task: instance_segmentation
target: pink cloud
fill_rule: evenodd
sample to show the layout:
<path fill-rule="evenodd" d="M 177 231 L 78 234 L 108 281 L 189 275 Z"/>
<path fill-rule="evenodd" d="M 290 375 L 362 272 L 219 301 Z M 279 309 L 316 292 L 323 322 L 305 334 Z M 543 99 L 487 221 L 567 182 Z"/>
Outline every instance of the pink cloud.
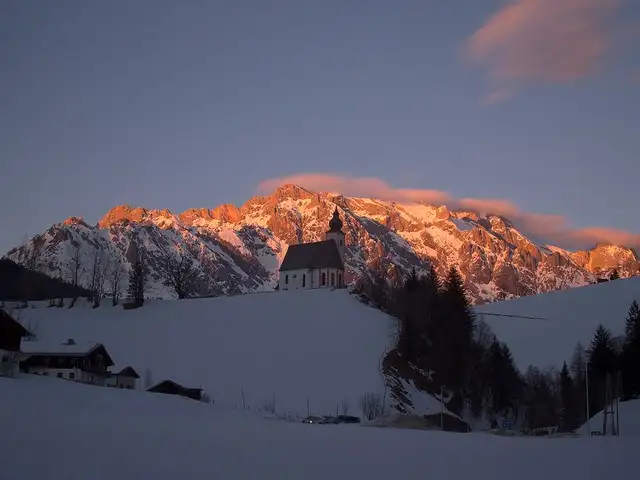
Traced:
<path fill-rule="evenodd" d="M 474 33 L 466 46 L 468 57 L 474 62 L 487 68 L 492 79 L 503 86 L 533 82 L 567 82 L 590 74 L 597 71 L 610 45 L 613 27 L 611 17 L 623 0 L 514 0 L 490 17 L 487 22 Z"/>
<path fill-rule="evenodd" d="M 449 193 L 439 190 L 394 188 L 380 178 L 370 177 L 355 177 L 316 173 L 304 173 L 265 180 L 259 184 L 257 189 L 260 194 L 270 193 L 279 186 L 286 184 L 295 184 L 313 191 L 339 193 L 346 196 L 378 198 L 383 200 L 407 203 L 421 202 L 436 205 L 444 205 L 455 210 L 459 209 L 473 211 L 483 215 L 493 214 L 507 218 L 526 234 L 537 239 L 568 248 L 585 248 L 600 243 L 611 243 L 629 246 L 640 246 L 640 234 L 621 230 L 599 227 L 593 227 L 577 229 L 571 227 L 567 219 L 561 216 L 534 213 L 522 211 L 516 204 L 504 199 L 456 198 Z"/>

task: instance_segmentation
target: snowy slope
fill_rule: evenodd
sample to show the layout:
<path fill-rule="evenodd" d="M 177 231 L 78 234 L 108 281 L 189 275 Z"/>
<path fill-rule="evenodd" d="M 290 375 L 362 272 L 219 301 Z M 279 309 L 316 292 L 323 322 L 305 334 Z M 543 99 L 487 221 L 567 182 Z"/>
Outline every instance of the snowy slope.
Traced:
<path fill-rule="evenodd" d="M 0 422 L 4 433 L 0 437 L 0 462 L 3 479 L 93 480 L 258 479 L 363 479 L 372 480 L 441 478 L 446 479 L 507 479 L 512 480 L 626 478 L 635 463 L 640 442 L 633 438 L 531 439 L 502 437 L 483 434 L 460 434 L 375 428 L 355 425 L 307 425 L 269 420 L 185 399 L 143 392 L 126 391 L 74 384 L 63 380 L 24 377 L 12 380 L 0 378 Z"/>
<path fill-rule="evenodd" d="M 549 366 L 561 367 L 563 361 L 569 361 L 575 345 L 579 341 L 587 347 L 598 324 L 602 324 L 611 330 L 614 335 L 621 335 L 624 331 L 624 324 L 628 309 L 633 300 L 640 301 L 640 277 L 634 277 L 563 291 L 559 291 L 475 307 L 479 317 L 490 325 L 500 340 L 508 344 L 519 367 L 525 370 L 529 364 L 542 368 Z M 544 320 L 481 315 L 484 313 L 538 317 Z"/>
<path fill-rule="evenodd" d="M 163 300 L 147 301 L 142 308 L 128 311 L 112 307 L 106 302 L 98 309 L 83 307 L 71 309 L 37 308 L 21 311 L 20 321 L 36 327 L 39 341 L 49 343 L 74 338 L 77 342 L 92 341 L 103 343 L 119 367 L 131 364 L 143 377 L 149 367 L 156 382 L 169 378 L 190 387 L 203 387 L 219 404 L 242 406 L 241 389 L 249 406 L 255 410 L 276 396 L 276 408 L 279 413 L 307 415 L 307 398 L 313 414 L 332 414 L 344 398 L 349 399 L 355 414 L 358 399 L 367 392 L 383 393 L 384 385 L 378 368 L 388 342 L 391 322 L 388 316 L 361 303 L 345 290 L 314 290 L 302 292 L 275 292 L 229 297 L 175 301 Z"/>
<path fill-rule="evenodd" d="M 620 436 L 629 437 L 635 437 L 640 438 L 640 400 L 632 400 L 624 402 L 619 402 L 619 409 Z M 603 413 L 602 411 L 592 417 L 590 421 L 591 431 L 602 431 L 603 423 Z M 585 423 L 578 432 L 584 435 L 588 435 L 589 428 Z"/>

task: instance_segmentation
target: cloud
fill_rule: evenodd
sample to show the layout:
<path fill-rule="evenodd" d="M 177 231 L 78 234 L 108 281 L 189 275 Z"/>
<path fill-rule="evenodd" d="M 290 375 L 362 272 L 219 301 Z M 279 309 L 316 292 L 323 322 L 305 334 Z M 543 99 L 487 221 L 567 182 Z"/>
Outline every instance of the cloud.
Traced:
<path fill-rule="evenodd" d="M 568 82 L 588 75 L 597 71 L 610 45 L 613 28 L 611 17 L 623 0 L 513 0 L 495 14 L 471 36 L 466 45 L 466 53 L 470 60 L 487 68 L 492 80 L 502 86 L 501 90 L 532 82 Z"/>
<path fill-rule="evenodd" d="M 610 243 L 635 247 L 640 247 L 640 234 L 626 231 L 601 227 L 593 227 L 577 229 L 571 227 L 567 219 L 561 216 L 527 212 L 523 211 L 513 202 L 503 199 L 457 198 L 446 192 L 438 190 L 409 189 L 395 188 L 379 178 L 371 177 L 352 177 L 348 176 L 316 173 L 303 173 L 294 175 L 265 180 L 258 185 L 257 189 L 260 194 L 270 193 L 278 187 L 285 184 L 295 184 L 313 191 L 340 193 L 347 196 L 360 197 L 371 197 L 401 203 L 422 202 L 437 205 L 445 205 L 451 209 L 473 211 L 483 215 L 492 214 L 502 216 L 510 220 L 522 231 L 537 241 L 541 241 L 571 249 L 575 249 L 592 247 L 597 243 Z"/>
<path fill-rule="evenodd" d="M 485 96 L 482 100 L 482 104 L 488 105 L 500 103 L 505 101 L 511 98 L 515 94 L 515 90 L 512 88 L 502 88 L 493 91 Z"/>

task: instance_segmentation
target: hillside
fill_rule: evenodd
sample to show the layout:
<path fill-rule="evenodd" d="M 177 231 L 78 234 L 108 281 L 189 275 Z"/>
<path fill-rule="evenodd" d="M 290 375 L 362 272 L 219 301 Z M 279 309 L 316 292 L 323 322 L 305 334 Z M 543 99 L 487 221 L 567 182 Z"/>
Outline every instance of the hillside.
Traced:
<path fill-rule="evenodd" d="M 36 332 L 39 341 L 62 342 L 71 337 L 78 342 L 91 341 L 103 343 L 119 366 L 131 365 L 144 377 L 147 369 L 151 370 L 155 382 L 170 378 L 189 387 L 203 387 L 218 405 L 242 406 L 242 390 L 248 405 L 255 410 L 276 396 L 277 412 L 306 415 L 308 399 L 312 414 L 335 414 L 336 405 L 347 398 L 355 413 L 359 398 L 367 392 L 383 393 L 384 388 L 378 365 L 389 341 L 391 321 L 386 315 L 362 304 L 345 290 L 314 290 L 302 292 L 277 292 L 228 297 L 174 301 L 150 300 L 143 308 L 126 311 L 106 303 L 95 310 L 83 302 L 73 309 L 31 308 L 20 311 L 20 321 Z"/>
<path fill-rule="evenodd" d="M 55 277 L 71 279 L 73 257 L 77 253 L 80 265 L 79 283 L 89 286 L 96 250 L 103 265 L 111 267 L 122 261 L 128 272 L 136 244 L 144 256 L 147 273 L 147 295 L 151 298 L 174 298 L 175 294 L 165 284 L 162 272 L 164 265 L 184 259 L 195 273 L 189 286 L 194 295 L 226 295 L 271 290 L 275 287 L 277 271 L 289 244 L 321 240 L 333 210 L 337 207 L 344 222 L 347 246 L 347 281 L 352 282 L 380 270 L 391 278 L 432 262 L 441 275 L 452 265 L 460 269 L 474 303 L 482 303 L 595 283 L 597 277 L 607 276 L 616 266 L 623 277 L 637 274 L 640 265 L 638 257 L 632 249 L 611 245 L 599 245 L 589 251 L 571 252 L 555 247 L 536 244 L 506 218 L 493 215 L 482 216 L 472 211 L 453 211 L 444 206 L 420 204 L 403 204 L 370 198 L 358 198 L 310 191 L 294 185 L 283 185 L 268 196 L 254 197 L 241 206 L 222 205 L 213 209 L 191 209 L 181 213 L 124 206 L 114 207 L 94 226 L 75 216 L 53 226 L 27 243 L 8 252 L 8 257 L 21 264 L 33 263 L 36 268 Z M 127 275 L 121 279 L 120 289 L 126 290 Z M 107 281 L 107 291 L 113 287 Z"/>
<path fill-rule="evenodd" d="M 13 300 L 45 300 L 62 297 L 72 297 L 76 294 L 85 296 L 90 294 L 87 290 L 82 288 L 76 288 L 69 284 L 55 278 L 51 278 L 43 273 L 29 270 L 23 266 L 19 265 L 8 259 L 2 258 L 0 261 L 0 301 Z"/>
<path fill-rule="evenodd" d="M 567 471 L 579 478 L 601 478 L 608 475 L 624 478 L 635 461 L 639 444 L 628 437 L 612 443 L 610 438 L 537 440 L 501 437 L 483 434 L 454 434 L 348 425 L 308 425 L 276 421 L 176 397 L 87 386 L 54 379 L 24 377 L 19 379 L 0 379 L 0 422 L 9 434 L 0 436 L 0 446 L 3 474 L 8 479 L 19 478 L 61 480 L 99 480 L 152 478 L 157 480 L 209 478 L 236 479 L 350 479 L 387 480 L 391 478 L 422 479 L 426 472 L 444 478 L 477 478 L 479 472 L 496 479 L 512 479 L 515 471 L 520 480 L 565 479 Z M 451 461 L 463 452 L 465 461 Z"/>
<path fill-rule="evenodd" d="M 601 323 L 616 335 L 623 335 L 625 320 L 629 308 L 634 299 L 640 301 L 640 277 L 634 277 L 563 291 L 552 292 L 535 296 L 495 303 L 476 307 L 478 317 L 490 325 L 500 340 L 506 342 L 511 349 L 516 364 L 523 370 L 532 365 L 542 368 L 549 366 L 561 367 L 563 361 L 569 361 L 578 340 L 586 347 L 589 343 L 597 326 Z M 531 317 L 538 317 L 542 319 L 486 315 L 482 313 Z"/>

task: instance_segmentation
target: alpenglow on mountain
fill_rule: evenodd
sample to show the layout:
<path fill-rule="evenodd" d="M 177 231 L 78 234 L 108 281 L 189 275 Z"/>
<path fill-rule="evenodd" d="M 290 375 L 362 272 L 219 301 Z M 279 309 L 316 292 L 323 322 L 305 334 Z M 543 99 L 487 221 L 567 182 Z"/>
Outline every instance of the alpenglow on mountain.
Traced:
<path fill-rule="evenodd" d="M 144 258 L 147 282 L 146 296 L 161 298 L 176 298 L 173 289 L 165 285 L 161 266 L 170 258 L 184 258 L 194 270 L 189 289 L 193 296 L 228 295 L 274 290 L 279 266 L 290 244 L 321 240 L 336 206 L 344 223 L 347 247 L 345 281 L 352 283 L 377 271 L 391 278 L 403 275 L 415 267 L 419 271 L 432 262 L 441 275 L 451 266 L 459 267 L 474 303 L 481 303 L 585 285 L 607 276 L 616 268 L 621 278 L 637 274 L 640 266 L 639 258 L 632 249 L 613 245 L 599 245 L 589 251 L 571 252 L 556 247 L 536 245 L 505 218 L 491 215 L 484 217 L 469 211 L 451 211 L 447 207 L 422 204 L 405 204 L 310 191 L 295 185 L 283 185 L 270 195 L 254 197 L 241 206 L 221 205 L 214 209 L 191 209 L 181 213 L 124 206 L 114 207 L 93 227 L 77 217 L 71 217 L 8 252 L 7 257 L 18 263 L 62 279 L 71 280 L 73 257 L 80 257 L 79 284 L 88 287 L 91 280 L 93 260 L 97 251 L 107 265 L 123 262 L 124 270 L 122 290 L 126 292 L 129 272 L 136 247 Z"/>

